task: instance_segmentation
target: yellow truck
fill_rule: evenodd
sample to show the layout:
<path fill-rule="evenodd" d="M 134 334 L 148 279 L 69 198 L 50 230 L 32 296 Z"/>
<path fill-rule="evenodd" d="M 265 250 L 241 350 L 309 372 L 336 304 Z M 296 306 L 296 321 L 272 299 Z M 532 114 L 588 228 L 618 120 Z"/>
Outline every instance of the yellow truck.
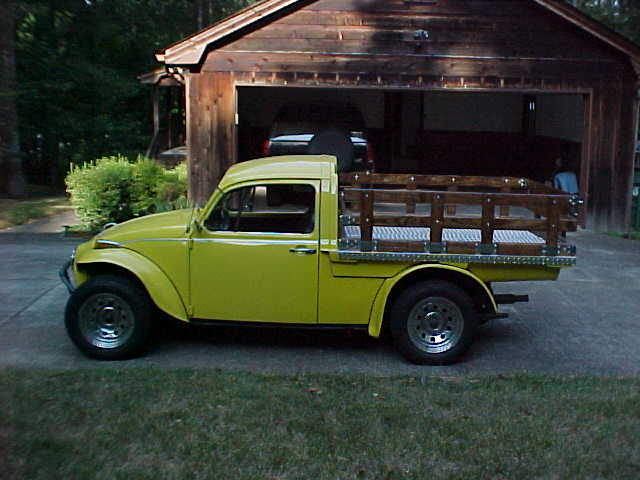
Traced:
<path fill-rule="evenodd" d="M 523 178 L 364 173 L 338 173 L 334 156 L 275 156 L 236 164 L 229 169 L 204 207 L 151 215 L 112 226 L 79 246 L 60 272 L 70 292 L 64 320 L 70 338 L 82 352 L 99 359 L 129 358 L 144 351 L 159 311 L 183 322 L 201 325 L 236 324 L 246 326 L 265 324 L 322 329 L 365 329 L 372 338 L 388 332 L 399 350 L 411 363 L 442 364 L 454 362 L 468 349 L 481 323 L 505 315 L 498 312 L 498 304 L 527 300 L 526 296 L 493 294 L 492 282 L 557 279 L 561 268 L 575 264 L 575 248 L 565 242 L 566 231 L 574 231 L 581 201 L 576 197 Z"/>

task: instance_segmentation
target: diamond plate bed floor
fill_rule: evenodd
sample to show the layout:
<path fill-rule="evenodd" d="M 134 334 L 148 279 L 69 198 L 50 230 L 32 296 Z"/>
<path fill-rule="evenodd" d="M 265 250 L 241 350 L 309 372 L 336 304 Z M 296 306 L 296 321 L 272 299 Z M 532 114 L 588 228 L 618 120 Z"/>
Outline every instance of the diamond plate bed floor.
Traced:
<path fill-rule="evenodd" d="M 429 239 L 430 232 L 430 228 L 426 227 L 401 227 L 373 226 L 373 240 L 400 241 L 423 241 Z M 493 243 L 502 243 L 537 244 L 544 244 L 545 240 L 539 236 L 528 231 L 508 230 L 495 230 L 493 236 Z M 443 229 L 442 240 L 446 242 L 481 242 L 481 231 L 478 229 L 448 229 Z M 344 239 L 351 240 L 360 240 L 360 226 L 344 226 Z"/>

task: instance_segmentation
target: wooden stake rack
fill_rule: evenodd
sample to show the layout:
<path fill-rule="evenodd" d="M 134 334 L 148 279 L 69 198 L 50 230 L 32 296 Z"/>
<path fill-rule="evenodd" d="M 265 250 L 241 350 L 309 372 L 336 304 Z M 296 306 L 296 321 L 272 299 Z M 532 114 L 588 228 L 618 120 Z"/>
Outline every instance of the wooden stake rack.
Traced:
<path fill-rule="evenodd" d="M 356 253 L 384 253 L 389 260 L 436 254 L 439 261 L 451 256 L 460 261 L 488 263 L 530 263 L 550 265 L 575 264 L 575 247 L 564 243 L 565 233 L 576 231 L 578 214 L 581 203 L 577 195 L 571 195 L 536 182 L 522 178 L 463 176 L 361 173 L 340 174 L 341 234 L 338 248 L 347 258 Z M 394 227 L 394 231 L 401 233 L 393 239 L 382 238 L 374 232 L 386 230 L 377 227 Z M 473 234 L 473 240 L 462 240 L 455 233 L 462 229 Z M 346 234 L 348 226 L 359 228 L 357 238 Z M 510 215 L 514 210 L 527 211 L 526 215 Z M 430 206 L 421 213 L 417 212 L 417 205 Z M 415 238 L 415 231 L 424 232 L 424 238 Z M 517 232 L 527 232 L 534 235 L 521 235 Z M 372 255 L 378 259 L 385 259 L 380 255 Z M 403 237 L 403 231 L 412 233 Z"/>

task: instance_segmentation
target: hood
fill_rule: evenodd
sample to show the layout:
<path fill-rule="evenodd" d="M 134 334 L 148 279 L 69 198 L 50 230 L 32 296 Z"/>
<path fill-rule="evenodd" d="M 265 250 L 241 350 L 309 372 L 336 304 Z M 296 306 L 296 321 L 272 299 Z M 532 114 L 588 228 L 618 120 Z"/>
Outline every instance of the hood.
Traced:
<path fill-rule="evenodd" d="M 195 213 L 191 208 L 150 215 L 123 222 L 107 229 L 100 233 L 94 238 L 121 242 L 136 240 L 149 239 L 184 238 L 186 234 L 187 225 Z"/>

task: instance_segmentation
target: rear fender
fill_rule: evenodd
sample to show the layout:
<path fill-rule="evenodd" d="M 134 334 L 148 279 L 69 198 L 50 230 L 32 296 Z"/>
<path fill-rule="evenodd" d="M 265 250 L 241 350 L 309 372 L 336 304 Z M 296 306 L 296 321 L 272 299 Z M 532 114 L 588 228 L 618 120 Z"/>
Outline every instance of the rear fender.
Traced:
<path fill-rule="evenodd" d="M 170 279 L 158 266 L 145 257 L 133 251 L 121 248 L 88 250 L 77 263 L 74 269 L 75 284 L 79 285 L 90 277 L 91 266 L 103 264 L 112 265 L 128 271 L 140 281 L 157 307 L 171 316 L 184 321 L 188 321 L 188 314 L 183 301 Z"/>
<path fill-rule="evenodd" d="M 394 292 L 394 290 L 402 280 L 412 275 L 420 274 L 421 279 L 429 279 L 429 273 L 433 273 L 433 278 L 438 278 L 438 272 L 447 271 L 449 276 L 460 276 L 466 283 L 473 282 L 474 287 L 483 293 L 493 312 L 497 312 L 497 304 L 491 291 L 483 281 L 475 275 L 464 269 L 450 265 L 436 264 L 430 264 L 428 265 L 418 265 L 404 270 L 395 276 L 387 279 L 382 285 L 377 294 L 373 304 L 369 320 L 368 331 L 369 335 L 378 338 L 380 335 L 386 310 Z"/>

